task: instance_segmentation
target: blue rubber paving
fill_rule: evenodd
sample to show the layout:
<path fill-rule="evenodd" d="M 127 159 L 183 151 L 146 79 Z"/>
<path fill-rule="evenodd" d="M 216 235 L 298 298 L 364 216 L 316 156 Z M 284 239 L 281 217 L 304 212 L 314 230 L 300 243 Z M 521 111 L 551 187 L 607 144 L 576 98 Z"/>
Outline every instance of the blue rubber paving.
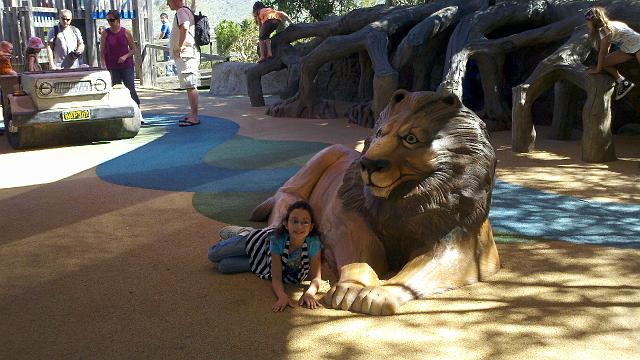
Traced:
<path fill-rule="evenodd" d="M 162 136 L 135 150 L 98 166 L 96 172 L 101 179 L 116 184 L 141 188 L 174 191 L 195 192 L 194 205 L 205 215 L 227 222 L 239 223 L 266 194 L 273 193 L 313 155 L 328 144 L 314 142 L 261 140 L 235 135 L 240 127 L 229 119 L 201 116 L 201 125 L 184 128 L 177 127 L 178 116 L 144 114 L 148 132 L 159 131 Z M 619 204 L 580 199 L 546 192 L 496 180 L 494 189 L 490 217 L 495 234 L 530 237 L 536 240 L 563 240 L 575 243 L 640 248 L 640 205 Z M 237 209 L 237 213 L 229 214 L 230 209 Z M 227 218 L 219 218 L 221 214 L 228 214 Z M 249 200 L 254 193 L 257 199 Z"/>
<path fill-rule="evenodd" d="M 302 166 L 306 160 L 329 144 L 313 142 L 287 141 L 267 141 L 247 138 L 235 135 L 240 127 L 232 121 L 216 117 L 200 116 L 201 125 L 180 128 L 177 124 L 180 116 L 154 115 L 144 114 L 144 120 L 150 132 L 159 131 L 164 135 L 126 154 L 98 166 L 95 171 L 99 177 L 108 182 L 126 186 L 169 191 L 200 192 L 235 192 L 240 189 L 244 192 L 258 192 L 275 191 Z M 274 149 L 282 148 L 278 153 L 286 153 L 287 160 L 265 151 L 269 148 Z M 238 165 L 243 163 L 256 164 L 254 168 L 248 169 Z M 221 149 L 220 153 L 216 155 L 216 149 Z"/>
<path fill-rule="evenodd" d="M 519 235 L 552 240 L 563 240 L 576 243 L 606 245 L 611 246 L 633 248 L 640 248 L 640 205 L 625 204 L 588 200 L 545 192 L 500 181 L 497 181 L 493 191 L 490 219 L 495 233 Z"/>

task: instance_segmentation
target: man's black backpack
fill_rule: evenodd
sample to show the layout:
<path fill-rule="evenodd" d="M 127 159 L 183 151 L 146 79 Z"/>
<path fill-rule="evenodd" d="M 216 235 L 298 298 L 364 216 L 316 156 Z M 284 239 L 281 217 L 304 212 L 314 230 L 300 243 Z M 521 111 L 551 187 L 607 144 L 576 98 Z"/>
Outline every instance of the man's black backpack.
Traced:
<path fill-rule="evenodd" d="M 194 35 L 195 45 L 199 47 L 205 45 L 209 45 L 211 41 L 210 29 L 209 24 L 208 17 L 200 12 L 196 15 L 189 7 L 185 7 L 191 11 L 194 17 L 195 33 Z"/>

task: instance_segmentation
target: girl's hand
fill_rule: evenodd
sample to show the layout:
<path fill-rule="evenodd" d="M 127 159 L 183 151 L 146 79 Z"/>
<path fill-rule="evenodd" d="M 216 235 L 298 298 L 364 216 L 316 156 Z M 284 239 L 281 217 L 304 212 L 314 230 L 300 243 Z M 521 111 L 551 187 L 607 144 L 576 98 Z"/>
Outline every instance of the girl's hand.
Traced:
<path fill-rule="evenodd" d="M 599 71 L 598 71 L 596 67 L 591 66 L 587 71 L 587 73 L 592 74 L 597 74 L 601 72 Z"/>
<path fill-rule="evenodd" d="M 307 308 L 312 309 L 316 309 L 319 305 L 319 304 L 313 295 L 306 293 L 300 298 L 298 305 L 299 304 L 300 306 L 304 306 Z"/>
<path fill-rule="evenodd" d="M 118 62 L 119 64 L 123 63 L 127 60 L 128 56 L 126 54 L 118 58 Z"/>
<path fill-rule="evenodd" d="M 272 307 L 272 311 L 275 312 L 281 312 L 285 310 L 287 306 L 294 308 L 296 305 L 294 301 L 290 298 L 288 296 L 284 296 L 280 298 L 279 297 L 277 301 L 276 302 Z"/>

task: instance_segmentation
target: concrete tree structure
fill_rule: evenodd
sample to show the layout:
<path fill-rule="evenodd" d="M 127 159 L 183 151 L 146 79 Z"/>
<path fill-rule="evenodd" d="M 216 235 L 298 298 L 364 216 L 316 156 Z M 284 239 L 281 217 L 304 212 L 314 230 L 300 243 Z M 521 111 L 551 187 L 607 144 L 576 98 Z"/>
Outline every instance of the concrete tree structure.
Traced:
<path fill-rule="evenodd" d="M 357 88 L 357 95 L 348 114 L 353 122 L 366 126 L 373 126 L 374 120 L 387 103 L 392 93 L 397 89 L 448 91 L 464 98 L 463 82 L 470 69 L 471 59 L 476 64 L 480 75 L 483 101 L 482 115 L 492 129 L 513 128 L 514 151 L 531 151 L 536 137 L 532 120 L 532 104 L 549 89 L 554 89 L 553 124 L 555 138 L 565 138 L 570 117 L 582 101 L 583 137 L 583 160 L 590 162 L 614 161 L 615 153 L 611 139 L 611 100 L 613 81 L 606 75 L 588 76 L 585 63 L 594 53 L 588 37 L 583 12 L 591 6 L 603 6 L 608 9 L 611 18 L 623 21 L 640 31 L 640 2 L 631 0 L 593 1 L 535 0 L 491 1 L 486 0 L 441 0 L 422 5 L 389 7 L 384 5 L 355 10 L 343 16 L 312 24 L 294 24 L 272 38 L 275 58 L 257 65 L 247 71 L 248 90 L 252 106 L 264 106 L 260 84 L 261 75 L 285 68 L 289 70 L 288 86 L 282 101 L 268 108 L 267 113 L 273 116 L 331 118 L 338 116 L 334 99 L 322 97 L 318 84 L 319 70 L 327 64 L 349 57 L 356 58 L 359 64 L 359 75 L 353 86 Z M 506 64 L 507 59 L 519 54 L 520 63 Z M 300 39 L 312 39 L 301 44 L 290 45 Z M 626 76 L 637 80 L 638 72 L 632 72 Z M 637 101 L 633 105 L 636 112 L 640 111 L 640 105 Z"/>

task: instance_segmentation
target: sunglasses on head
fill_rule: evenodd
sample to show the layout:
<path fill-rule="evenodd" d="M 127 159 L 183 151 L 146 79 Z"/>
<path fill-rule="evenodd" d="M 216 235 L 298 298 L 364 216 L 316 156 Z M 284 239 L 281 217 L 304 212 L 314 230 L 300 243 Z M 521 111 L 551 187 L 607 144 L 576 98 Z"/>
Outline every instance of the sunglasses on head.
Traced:
<path fill-rule="evenodd" d="M 592 20 L 595 16 L 594 12 L 591 10 L 590 10 L 586 12 L 584 16 L 587 21 L 588 19 L 588 21 Z"/>

